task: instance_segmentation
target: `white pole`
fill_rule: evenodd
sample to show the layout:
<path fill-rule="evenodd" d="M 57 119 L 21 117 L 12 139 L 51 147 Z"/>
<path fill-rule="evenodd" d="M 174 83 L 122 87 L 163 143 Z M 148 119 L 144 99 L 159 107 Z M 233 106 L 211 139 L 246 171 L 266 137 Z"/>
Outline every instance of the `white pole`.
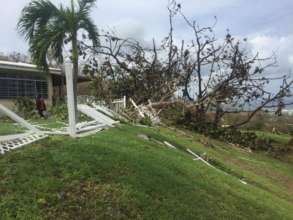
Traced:
<path fill-rule="evenodd" d="M 39 130 L 35 127 L 22 118 L 20 117 L 9 109 L 4 106 L 0 104 L 0 112 L 2 112 L 13 120 L 17 122 L 22 126 L 32 131 L 36 132 L 40 132 L 40 130 Z"/>
<path fill-rule="evenodd" d="M 127 99 L 125 95 L 123 98 L 123 108 L 126 109 L 127 105 Z"/>
<path fill-rule="evenodd" d="M 76 115 L 74 102 L 74 95 L 73 76 L 73 65 L 70 59 L 66 59 L 65 66 L 66 83 L 67 91 L 67 102 L 69 121 L 69 126 L 68 130 L 71 137 L 75 138 L 76 136 Z"/>

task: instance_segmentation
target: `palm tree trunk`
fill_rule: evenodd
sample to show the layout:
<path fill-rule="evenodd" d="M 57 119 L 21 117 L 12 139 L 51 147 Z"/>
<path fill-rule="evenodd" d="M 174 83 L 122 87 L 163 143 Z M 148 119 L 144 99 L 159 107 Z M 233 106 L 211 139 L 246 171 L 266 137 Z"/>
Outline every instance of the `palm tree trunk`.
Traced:
<path fill-rule="evenodd" d="M 78 89 L 77 84 L 78 86 L 78 55 L 77 38 L 77 34 L 73 34 L 75 35 L 72 38 L 72 53 L 73 71 L 73 80 L 74 104 L 75 108 L 76 122 L 78 122 L 78 116 L 77 103 Z"/>

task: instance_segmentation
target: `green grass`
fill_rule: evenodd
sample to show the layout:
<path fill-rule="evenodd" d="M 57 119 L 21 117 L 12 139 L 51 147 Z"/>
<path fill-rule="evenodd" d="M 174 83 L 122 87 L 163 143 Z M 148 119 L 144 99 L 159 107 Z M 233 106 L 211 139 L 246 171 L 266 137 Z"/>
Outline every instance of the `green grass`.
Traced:
<path fill-rule="evenodd" d="M 276 141 L 277 142 L 285 144 L 288 143 L 288 142 L 291 138 L 291 136 L 287 134 L 276 134 L 268 132 L 258 131 L 256 131 L 257 136 L 263 138 L 268 138 Z"/>
<path fill-rule="evenodd" d="M 108 130 L 89 137 L 73 140 L 67 137 L 51 137 L 38 143 L 23 148 L 0 157 L 0 219 L 155 219 L 285 219 L 293 219 L 292 196 L 292 185 L 293 181 L 292 164 L 279 161 L 262 154 L 251 154 L 216 141 L 211 141 L 212 148 L 201 144 L 203 137 L 199 135 L 183 135 L 178 132 L 163 128 L 156 129 L 136 127 L 124 125 L 121 127 Z M 217 169 L 213 169 L 198 161 L 193 161 L 191 156 L 184 151 L 187 147 L 200 154 L 206 153 L 211 162 L 231 175 L 226 175 Z M 168 141 L 180 149 L 172 150 L 158 143 L 158 141 Z M 137 137 L 141 134 L 147 135 L 151 140 L 145 140 Z M 247 181 L 248 185 L 241 184 L 239 177 Z"/>
<path fill-rule="evenodd" d="M 20 126 L 20 124 L 18 124 L 8 119 L 1 119 L 0 117 L 0 135 L 7 135 L 23 133 L 23 132 L 27 131 L 27 129 Z M 66 126 L 63 122 L 59 121 L 54 118 L 51 118 L 47 119 L 33 119 L 28 122 L 34 125 L 38 125 L 44 128 L 51 129 L 56 129 L 61 128 Z"/>
<path fill-rule="evenodd" d="M 54 129 L 62 128 L 67 126 L 66 123 L 53 117 L 49 117 L 48 119 L 43 119 L 43 118 L 31 120 L 30 123 L 43 127 L 43 128 Z"/>
<path fill-rule="evenodd" d="M 24 129 L 20 126 L 16 124 L 11 122 L 11 121 L 4 120 L 0 120 L 0 135 L 4 136 L 5 135 L 16 134 L 21 133 L 26 129 Z"/>

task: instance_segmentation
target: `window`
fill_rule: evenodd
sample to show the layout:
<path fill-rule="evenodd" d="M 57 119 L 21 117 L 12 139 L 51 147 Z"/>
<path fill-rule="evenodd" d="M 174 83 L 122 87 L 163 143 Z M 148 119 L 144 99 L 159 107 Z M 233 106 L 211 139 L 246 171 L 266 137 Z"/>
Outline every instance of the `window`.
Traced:
<path fill-rule="evenodd" d="M 0 77 L 0 99 L 13 99 L 19 97 L 29 97 L 34 98 L 38 95 L 42 95 L 42 97 L 47 98 L 48 98 L 48 84 L 46 80 L 35 79 L 15 78 L 4 77 Z"/>

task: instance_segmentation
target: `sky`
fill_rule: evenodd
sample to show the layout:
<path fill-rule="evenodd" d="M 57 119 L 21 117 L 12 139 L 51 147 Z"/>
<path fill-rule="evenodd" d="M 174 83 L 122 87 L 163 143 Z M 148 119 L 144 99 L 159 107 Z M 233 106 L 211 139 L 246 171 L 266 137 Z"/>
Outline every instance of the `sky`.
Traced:
<path fill-rule="evenodd" d="M 289 71 L 293 66 L 293 0 L 186 0 L 177 1 L 182 4 L 184 14 L 204 25 L 212 24 L 215 15 L 218 20 L 216 28 L 217 38 L 223 38 L 228 28 L 231 34 L 240 37 L 247 38 L 253 51 L 258 51 L 267 56 L 276 53 L 281 71 Z M 149 42 L 154 38 L 161 40 L 168 32 L 168 17 L 167 4 L 168 0 L 98 0 L 97 4 L 92 13 L 92 18 L 100 29 L 114 29 L 120 35 L 124 37 L 132 37 L 142 41 Z M 27 53 L 27 44 L 21 36 L 16 32 L 16 24 L 21 12 L 22 8 L 30 2 L 30 0 L 0 0 L 1 5 L 0 10 L 0 52 L 16 52 Z M 183 38 L 190 34 L 183 22 L 179 20 L 176 23 L 175 28 L 177 35 Z M 51 0 L 57 4 L 68 4 L 71 0 Z"/>

